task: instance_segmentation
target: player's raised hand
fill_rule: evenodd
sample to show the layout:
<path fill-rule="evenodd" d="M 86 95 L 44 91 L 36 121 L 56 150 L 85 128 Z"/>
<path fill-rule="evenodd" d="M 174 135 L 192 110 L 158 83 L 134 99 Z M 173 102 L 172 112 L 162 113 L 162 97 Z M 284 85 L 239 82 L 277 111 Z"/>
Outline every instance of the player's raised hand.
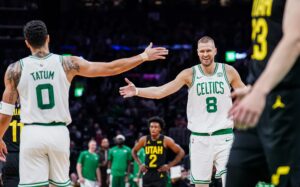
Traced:
<path fill-rule="evenodd" d="M 253 90 L 248 94 L 229 111 L 229 115 L 232 116 L 233 119 L 238 126 L 239 127 L 240 126 L 244 128 L 254 127 L 256 125 L 265 106 L 266 100 L 265 95 L 264 95 L 258 91 L 253 91 Z"/>
<path fill-rule="evenodd" d="M 142 52 L 143 58 L 144 60 L 148 61 L 152 61 L 160 59 L 166 59 L 166 57 L 164 56 L 168 55 L 168 50 L 166 48 L 162 47 L 151 47 L 153 46 L 152 41 L 145 50 L 143 54 Z"/>
<path fill-rule="evenodd" d="M 119 90 L 120 95 L 124 97 L 123 98 L 133 97 L 133 96 L 137 95 L 137 91 L 138 92 L 136 87 L 135 86 L 129 79 L 125 78 L 125 82 L 127 83 L 127 86 L 121 87 Z"/>
<path fill-rule="evenodd" d="M 6 154 L 8 153 L 7 150 L 6 145 L 2 138 L 0 140 L 0 161 L 6 162 Z"/>

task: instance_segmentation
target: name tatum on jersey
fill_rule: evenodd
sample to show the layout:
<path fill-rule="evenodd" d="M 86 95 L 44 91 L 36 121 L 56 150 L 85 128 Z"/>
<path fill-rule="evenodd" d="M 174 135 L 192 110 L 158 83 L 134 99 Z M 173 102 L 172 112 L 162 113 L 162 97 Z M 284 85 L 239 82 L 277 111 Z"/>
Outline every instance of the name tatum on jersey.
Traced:
<path fill-rule="evenodd" d="M 197 83 L 197 94 L 198 96 L 212 94 L 224 94 L 224 83 L 220 81 L 215 81 L 213 82 L 205 82 Z"/>
<path fill-rule="evenodd" d="M 34 80 L 35 82 L 35 80 L 46 79 L 52 79 L 53 81 L 54 75 L 54 71 L 38 71 L 30 73 L 32 76 Z"/>

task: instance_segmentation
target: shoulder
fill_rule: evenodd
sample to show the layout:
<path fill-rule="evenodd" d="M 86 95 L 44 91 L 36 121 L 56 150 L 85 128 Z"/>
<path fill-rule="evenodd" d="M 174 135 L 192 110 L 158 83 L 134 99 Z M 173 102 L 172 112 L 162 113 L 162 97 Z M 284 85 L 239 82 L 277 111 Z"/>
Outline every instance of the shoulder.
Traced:
<path fill-rule="evenodd" d="M 79 72 L 80 66 L 81 63 L 87 61 L 83 59 L 83 58 L 75 56 L 62 56 L 62 63 L 63 67 L 66 72 L 75 71 Z"/>
<path fill-rule="evenodd" d="M 193 67 L 189 67 L 191 68 L 187 68 L 181 71 L 179 75 L 188 76 L 192 76 L 193 74 Z"/>
<path fill-rule="evenodd" d="M 20 79 L 21 73 L 21 68 L 20 61 L 16 61 L 18 62 L 11 63 L 7 68 L 5 76 L 5 80 L 9 82 L 8 83 L 12 84 L 16 87 L 18 84 Z"/>
<path fill-rule="evenodd" d="M 168 136 L 164 136 L 164 144 L 168 146 L 169 146 L 176 143 L 174 141 L 171 137 Z"/>
<path fill-rule="evenodd" d="M 239 77 L 239 73 L 238 72 L 234 67 L 230 65 L 224 64 L 225 66 L 225 70 L 229 80 L 230 80 L 230 82 L 234 79 L 238 77 Z"/>
<path fill-rule="evenodd" d="M 193 68 L 191 67 L 186 69 L 185 69 L 180 72 L 177 76 L 176 79 L 183 82 L 187 85 L 190 86 L 192 84 L 193 74 Z"/>
<path fill-rule="evenodd" d="M 227 64 L 224 64 L 226 73 L 229 74 L 234 74 L 238 73 L 236 69 L 232 66 Z"/>
<path fill-rule="evenodd" d="M 147 138 L 147 136 L 143 136 L 139 139 L 139 143 L 141 143 L 146 142 Z"/>

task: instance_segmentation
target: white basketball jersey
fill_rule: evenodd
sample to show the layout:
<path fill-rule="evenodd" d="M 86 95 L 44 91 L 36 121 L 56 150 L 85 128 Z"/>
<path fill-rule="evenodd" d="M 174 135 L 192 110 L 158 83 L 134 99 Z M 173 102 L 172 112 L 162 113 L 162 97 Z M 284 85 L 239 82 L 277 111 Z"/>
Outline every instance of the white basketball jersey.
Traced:
<path fill-rule="evenodd" d="M 210 133 L 222 129 L 229 128 L 233 128 L 233 121 L 228 118 L 228 112 L 232 105 L 232 101 L 230 96 L 231 92 L 230 85 L 226 75 L 225 64 L 216 63 L 215 69 L 213 75 L 205 75 L 201 68 L 200 64 L 193 67 L 193 81 L 192 85 L 189 90 L 187 107 L 188 127 L 192 132 L 206 133 Z"/>
<path fill-rule="evenodd" d="M 25 58 L 20 60 L 21 68 L 22 68 L 21 77 L 17 88 L 19 93 L 20 101 L 22 107 L 20 112 L 21 122 L 26 123 L 41 123 L 64 122 L 67 124 L 71 123 L 71 118 L 69 110 L 69 92 L 70 84 L 67 79 L 66 74 L 63 68 L 62 63 L 62 56 L 50 53 L 49 55 L 43 58 L 39 58 L 34 56 L 29 56 Z"/>

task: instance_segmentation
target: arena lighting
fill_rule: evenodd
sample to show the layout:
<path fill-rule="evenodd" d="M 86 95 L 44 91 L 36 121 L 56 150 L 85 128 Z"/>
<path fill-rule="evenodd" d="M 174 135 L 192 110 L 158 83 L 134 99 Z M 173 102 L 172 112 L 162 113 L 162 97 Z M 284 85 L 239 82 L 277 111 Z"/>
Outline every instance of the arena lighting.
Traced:
<path fill-rule="evenodd" d="M 246 58 L 247 57 L 247 53 L 245 52 L 239 52 L 241 53 L 234 51 L 226 51 L 225 54 L 225 61 L 227 62 L 231 62 L 231 63 L 236 61 L 237 60 L 241 60 Z"/>
<path fill-rule="evenodd" d="M 81 97 L 82 96 L 85 89 L 83 84 L 78 82 L 76 82 L 75 85 L 74 93 L 74 97 Z"/>
<path fill-rule="evenodd" d="M 236 52 L 234 51 L 226 51 L 225 54 L 225 61 L 228 62 L 235 62 L 236 60 Z"/>

